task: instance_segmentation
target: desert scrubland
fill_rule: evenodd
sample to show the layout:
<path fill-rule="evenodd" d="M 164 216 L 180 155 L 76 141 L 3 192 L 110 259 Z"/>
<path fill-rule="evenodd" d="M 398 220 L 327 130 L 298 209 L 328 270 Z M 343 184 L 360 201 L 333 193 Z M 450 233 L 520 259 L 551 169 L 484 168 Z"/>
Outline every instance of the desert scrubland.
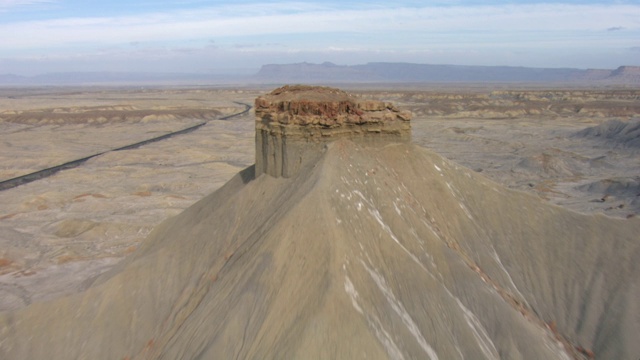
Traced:
<path fill-rule="evenodd" d="M 600 315 L 611 314 L 599 300 L 608 304 L 632 298 L 634 294 L 596 276 L 591 284 L 572 293 L 571 281 L 599 265 L 603 276 L 615 277 L 622 265 L 631 276 L 634 245 L 625 242 L 637 226 L 640 205 L 640 89 L 571 89 L 516 86 L 399 86 L 352 88 L 357 97 L 392 102 L 398 109 L 412 111 L 412 142 L 428 151 L 407 145 L 371 150 L 345 142 L 330 147 L 318 166 L 291 180 L 263 178 L 247 184 L 244 175 L 233 176 L 255 162 L 254 112 L 232 117 L 270 89 L 96 88 L 1 89 L 0 94 L 0 173 L 3 180 L 99 153 L 79 166 L 0 192 L 0 310 L 15 310 L 87 289 L 98 297 L 139 276 L 152 291 L 140 293 L 160 308 L 166 304 L 152 296 L 161 282 L 148 280 L 155 270 L 173 269 L 166 289 L 184 285 L 176 279 L 201 265 L 207 269 L 192 290 L 175 291 L 176 303 L 201 314 L 182 321 L 180 309 L 160 333 L 167 338 L 150 340 L 138 356 L 190 356 L 192 341 L 209 341 L 198 329 L 209 315 L 230 325 L 219 332 L 225 334 L 248 327 L 253 311 L 265 323 L 247 336 L 259 339 L 258 329 L 277 329 L 291 314 L 274 310 L 293 306 L 301 318 L 317 327 L 334 325 L 359 335 L 367 325 L 354 318 L 346 328 L 339 325 L 343 309 L 332 311 L 312 299 L 342 299 L 327 279 L 337 274 L 346 278 L 339 286 L 359 313 L 373 314 L 387 304 L 405 326 L 406 349 L 393 343 L 401 334 L 357 338 L 355 347 L 340 348 L 344 355 L 353 350 L 435 356 L 437 351 L 481 351 L 488 357 L 509 354 L 544 354 L 562 359 L 563 352 L 588 359 L 593 355 L 582 345 L 625 357 L 633 347 L 624 331 L 636 329 L 634 321 L 611 327 Z M 438 302 L 456 307 L 458 321 L 472 326 L 464 339 L 429 330 L 429 319 L 418 317 L 420 301 L 407 291 L 417 284 L 432 292 L 428 314 L 450 314 L 435 307 Z M 276 342 L 280 348 L 262 349 L 260 340 L 235 350 L 259 357 L 259 350 L 284 355 L 304 355 L 304 350 L 326 355 L 311 334 L 299 332 L 300 342 Z M 362 244 L 319 242 L 309 243 L 317 257 L 309 257 L 289 228 L 305 225 L 310 238 L 330 230 L 337 240 L 365 236 Z M 305 272 L 327 267 L 332 276 L 303 278 L 280 283 L 275 278 L 253 279 L 275 267 L 288 275 L 290 266 Z M 264 290 L 281 286 L 294 294 L 311 278 L 316 292 L 286 307 L 280 295 Z M 131 149 L 110 151 L 127 145 L 203 123 L 197 130 Z M 598 244 L 601 238 L 621 242 L 631 250 L 617 263 L 602 262 L 617 250 Z M 198 234 L 183 251 L 171 236 L 180 236 L 179 227 Z M 210 236 L 230 230 L 222 248 L 202 247 Z M 562 262 L 583 246 L 598 246 L 565 268 Z M 511 326 L 508 337 L 490 340 L 506 318 Z M 347 257 L 360 252 L 360 263 L 339 263 L 330 254 Z M 378 333 L 388 313 L 367 319 Z M 211 313 L 224 305 L 239 323 Z M 154 245 L 143 241 L 155 226 L 189 208 L 153 232 Z M 389 235 L 401 248 L 382 244 L 376 238 Z M 400 274 L 416 274 L 387 284 L 383 278 Z M 191 207 L 234 177 L 225 189 Z M 510 304 L 491 317 L 494 302 Z M 304 310 L 311 308 L 327 316 L 322 321 Z M 210 256 L 190 263 L 185 254 Z M 527 252 L 514 251 L 508 243 L 513 240 Z M 269 323 L 270 314 L 288 314 Z M 251 244 L 234 244 L 245 235 Z M 535 334 L 556 334 L 556 341 Z M 338 225 L 326 231 L 322 221 Z M 572 301 L 585 307 L 565 308 Z M 437 338 L 435 349 L 426 340 Z M 219 285 L 203 285 L 206 278 Z M 245 298 L 249 287 L 257 293 Z M 395 301 L 405 293 L 407 302 Z M 244 291 L 233 284 L 248 284 Z M 298 333 L 287 328 L 284 336 Z M 137 347 L 122 344 L 123 351 Z M 380 190 L 389 184 L 388 194 Z"/>

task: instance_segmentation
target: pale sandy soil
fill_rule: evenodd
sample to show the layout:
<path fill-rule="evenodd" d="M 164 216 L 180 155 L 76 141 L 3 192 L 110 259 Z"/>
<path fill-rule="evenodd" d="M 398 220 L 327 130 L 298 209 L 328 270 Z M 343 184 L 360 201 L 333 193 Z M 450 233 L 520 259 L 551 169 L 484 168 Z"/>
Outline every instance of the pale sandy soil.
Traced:
<path fill-rule="evenodd" d="M 640 142 L 640 90 L 634 90 L 506 90 L 474 89 L 465 91 L 451 89 L 441 91 L 403 92 L 380 94 L 414 112 L 413 131 L 414 142 L 487 176 L 509 187 L 534 193 L 542 198 L 579 212 L 590 213 L 598 212 L 617 217 L 632 217 L 640 212 Z M 634 124 L 634 144 L 615 140 L 625 135 L 616 134 L 611 140 L 581 136 L 575 134 L 586 128 L 609 124 L 618 121 Z"/>
<path fill-rule="evenodd" d="M 80 167 L 60 172 L 51 177 L 0 192 L 0 277 L 1 309 L 13 308 L 79 290 L 85 280 L 105 270 L 133 251 L 154 226 L 166 218 L 177 214 L 201 198 L 218 188 L 241 169 L 254 162 L 253 117 L 248 115 L 225 121 L 216 119 L 245 109 L 234 101 L 252 102 L 255 93 L 246 95 L 231 91 L 162 91 L 150 93 L 136 93 L 129 97 L 119 91 L 70 94 L 44 94 L 34 99 L 0 99 L 0 109 L 14 107 L 33 114 L 25 103 L 34 102 L 34 107 L 65 106 L 73 110 L 75 106 L 135 107 L 148 112 L 146 120 L 136 117 L 129 119 L 125 111 L 119 115 L 125 118 L 97 124 L 94 120 L 105 113 L 94 113 L 71 124 L 51 124 L 45 115 L 34 123 L 0 121 L 0 154 L 2 180 L 150 138 L 206 121 L 206 125 L 196 131 L 135 149 L 107 153 L 91 159 Z M 179 107 L 184 115 L 196 114 L 197 118 L 174 116 L 161 118 L 153 115 L 154 110 Z M 105 99 L 94 100 L 98 95 Z"/>
<path fill-rule="evenodd" d="M 132 253 L 153 227 L 168 217 L 175 215 L 221 186 L 236 173 L 254 162 L 253 113 L 226 121 L 215 119 L 244 109 L 237 102 L 252 104 L 254 98 L 268 90 L 166 89 L 137 90 L 127 89 L 3 89 L 0 96 L 0 181 L 9 178 L 160 135 L 206 121 L 207 125 L 193 132 L 131 150 L 105 153 L 74 169 L 0 193 L 0 310 L 20 308 L 28 304 L 81 290 L 88 281 Z M 622 218 L 631 217 L 640 211 L 640 203 L 633 192 L 638 188 L 640 161 L 637 149 L 614 146 L 572 137 L 575 132 L 614 119 L 628 120 L 638 116 L 638 94 L 568 92 L 511 94 L 497 93 L 475 88 L 471 92 L 458 89 L 441 90 L 430 89 L 360 91 L 363 95 L 391 101 L 400 107 L 414 112 L 413 127 L 414 142 L 431 149 L 506 186 L 534 193 L 554 203 L 585 213 L 599 212 Z M 627 183 L 628 191 L 620 193 L 607 189 Z M 603 185 L 579 188 L 584 184 Z"/>

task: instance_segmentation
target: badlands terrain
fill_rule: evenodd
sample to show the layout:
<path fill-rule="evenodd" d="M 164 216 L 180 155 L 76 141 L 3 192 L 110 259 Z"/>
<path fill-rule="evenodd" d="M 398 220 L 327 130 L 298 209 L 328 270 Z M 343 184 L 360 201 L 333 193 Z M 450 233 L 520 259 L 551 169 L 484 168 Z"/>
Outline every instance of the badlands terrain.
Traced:
<path fill-rule="evenodd" d="M 232 121 L 218 119 L 244 110 L 246 106 L 234 103 L 241 100 L 251 104 L 257 93 L 243 94 L 243 90 L 135 90 L 39 89 L 35 90 L 2 90 L 1 180 L 5 180 L 207 122 L 195 132 L 130 150 L 107 152 L 86 162 L 77 168 L 60 172 L 50 177 L 1 192 L 0 225 L 1 309 L 12 309 L 40 300 L 79 290 L 83 281 L 110 267 L 136 248 L 154 226 L 166 218 L 176 214 L 222 185 L 240 170 L 254 162 L 253 115 L 245 115 Z"/>
<path fill-rule="evenodd" d="M 209 358 L 215 354 L 243 358 L 292 358 L 312 354 L 317 357 L 455 358 L 482 353 L 485 358 L 592 358 L 594 352 L 608 358 L 633 358 L 638 348 L 637 267 L 640 200 L 640 89 L 572 89 L 456 87 L 421 87 L 351 88 L 360 99 L 379 99 L 412 112 L 412 145 L 404 144 L 370 150 L 345 140 L 334 143 L 316 165 L 289 179 L 253 178 L 255 116 L 245 108 L 271 89 L 91 88 L 4 89 L 0 91 L 0 180 L 7 180 L 78 159 L 91 157 L 77 166 L 0 192 L 0 305 L 1 315 L 0 354 L 63 358 L 74 357 Z M 193 131 L 132 148 L 120 148 L 201 124 Z M 45 347 L 16 341 L 29 336 L 47 340 Z M 90 337 L 92 320 L 109 335 Z M 411 290 L 417 286 L 430 300 L 425 303 Z M 302 231 L 310 234 L 301 244 L 294 235 Z M 82 327 L 72 322 L 73 316 L 85 316 Z M 112 354 L 94 353 L 102 348 L 114 349 Z M 351 337 L 349 346 L 338 340 Z"/>

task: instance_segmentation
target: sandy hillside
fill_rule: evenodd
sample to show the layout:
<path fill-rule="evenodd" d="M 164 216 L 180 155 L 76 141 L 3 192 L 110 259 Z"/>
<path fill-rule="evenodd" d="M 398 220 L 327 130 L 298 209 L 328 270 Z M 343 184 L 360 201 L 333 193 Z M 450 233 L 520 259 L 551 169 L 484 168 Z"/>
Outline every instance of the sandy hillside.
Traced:
<path fill-rule="evenodd" d="M 411 145 L 390 145 L 383 148 L 367 148 L 342 140 L 331 145 L 319 161 L 290 179 L 253 175 L 252 168 L 245 169 L 222 188 L 156 228 L 137 252 L 97 279 L 85 292 L 0 315 L 0 357 L 8 359 L 221 358 L 293 358 L 460 359 L 464 358 L 555 359 L 579 358 L 636 359 L 640 351 L 640 281 L 639 219 L 617 219 L 599 215 L 583 215 L 549 204 L 535 196 L 507 189 L 428 150 Z"/>

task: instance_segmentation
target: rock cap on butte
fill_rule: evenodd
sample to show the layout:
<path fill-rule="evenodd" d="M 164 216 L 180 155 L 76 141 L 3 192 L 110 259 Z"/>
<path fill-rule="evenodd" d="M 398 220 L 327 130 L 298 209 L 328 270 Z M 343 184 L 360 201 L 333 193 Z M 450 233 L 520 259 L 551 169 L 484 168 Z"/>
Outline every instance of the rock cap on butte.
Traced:
<path fill-rule="evenodd" d="M 410 126 L 411 112 L 398 110 L 392 103 L 370 100 L 364 100 L 338 89 L 326 87 L 299 85 L 281 87 L 255 100 L 256 127 L 256 176 L 265 173 L 277 177 L 291 177 L 305 164 L 319 157 L 325 143 L 345 138 L 368 145 L 378 145 L 393 142 L 409 142 L 411 138 Z"/>
<path fill-rule="evenodd" d="M 290 86 L 289 85 L 276 89 L 266 95 L 259 97 L 255 100 L 255 110 L 256 116 L 263 121 L 290 125 L 317 125 L 325 127 L 339 127 L 344 125 L 385 123 L 395 121 L 409 122 L 411 118 L 411 113 L 399 110 L 391 103 L 372 100 L 362 100 L 341 90 L 333 88 L 316 86 L 296 85 Z"/>

